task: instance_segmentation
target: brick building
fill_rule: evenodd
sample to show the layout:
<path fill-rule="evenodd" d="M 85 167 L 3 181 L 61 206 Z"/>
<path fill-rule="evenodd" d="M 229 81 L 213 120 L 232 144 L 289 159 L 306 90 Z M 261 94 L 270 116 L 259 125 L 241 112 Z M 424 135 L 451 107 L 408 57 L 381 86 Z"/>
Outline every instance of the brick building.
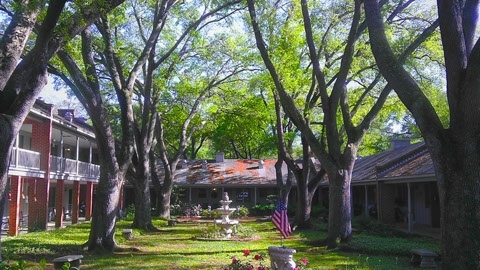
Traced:
<path fill-rule="evenodd" d="M 77 223 L 79 216 L 85 216 L 85 220 L 90 220 L 92 211 L 94 187 L 98 180 L 100 169 L 96 164 L 97 156 L 95 137 L 91 127 L 87 124 L 83 118 L 76 118 L 73 110 L 58 110 L 58 114 L 54 114 L 53 106 L 38 99 L 19 132 L 11 156 L 6 190 L 8 197 L 5 203 L 2 225 L 2 229 L 8 230 L 9 235 L 14 236 L 18 234 L 20 227 L 26 227 L 30 230 L 45 230 L 49 221 L 55 221 L 55 227 L 62 227 L 64 219 L 71 219 L 72 223 Z"/>

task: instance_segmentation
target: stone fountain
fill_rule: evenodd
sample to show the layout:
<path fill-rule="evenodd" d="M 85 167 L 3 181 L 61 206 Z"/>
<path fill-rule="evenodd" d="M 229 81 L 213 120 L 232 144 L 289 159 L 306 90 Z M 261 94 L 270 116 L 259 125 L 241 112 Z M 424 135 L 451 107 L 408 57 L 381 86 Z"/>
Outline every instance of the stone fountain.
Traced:
<path fill-rule="evenodd" d="M 217 209 L 221 214 L 222 215 L 222 219 L 216 220 L 214 220 L 214 224 L 218 224 L 221 228 L 221 232 L 223 235 L 225 239 L 227 239 L 231 238 L 232 232 L 232 228 L 238 224 L 238 220 L 230 220 L 229 216 L 237 209 L 232 208 L 232 210 L 229 206 L 232 201 L 230 200 L 227 192 L 223 192 L 223 198 L 220 202 L 222 206 L 220 206 L 222 207 Z"/>

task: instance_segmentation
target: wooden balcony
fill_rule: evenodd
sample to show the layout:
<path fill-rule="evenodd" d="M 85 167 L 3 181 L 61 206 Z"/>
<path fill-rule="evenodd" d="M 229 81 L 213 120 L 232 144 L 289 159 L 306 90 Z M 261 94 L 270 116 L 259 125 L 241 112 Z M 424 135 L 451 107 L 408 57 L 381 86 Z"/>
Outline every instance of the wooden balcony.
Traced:
<path fill-rule="evenodd" d="M 63 158 L 55 156 L 50 156 L 50 172 L 54 173 L 76 175 L 83 177 L 93 178 L 98 179 L 100 175 L 100 166 L 98 165 L 66 158 Z"/>
<path fill-rule="evenodd" d="M 67 174 L 81 178 L 99 179 L 100 174 L 100 166 L 93 164 L 76 160 L 54 156 L 50 156 L 50 173 Z M 17 169 L 33 171 L 40 171 L 40 153 L 24 149 L 14 147 L 10 160 L 10 169 Z"/>
<path fill-rule="evenodd" d="M 11 157 L 10 160 L 10 167 L 15 168 L 20 168 L 36 170 L 40 170 L 40 153 L 24 149 L 14 147 L 12 151 Z"/>

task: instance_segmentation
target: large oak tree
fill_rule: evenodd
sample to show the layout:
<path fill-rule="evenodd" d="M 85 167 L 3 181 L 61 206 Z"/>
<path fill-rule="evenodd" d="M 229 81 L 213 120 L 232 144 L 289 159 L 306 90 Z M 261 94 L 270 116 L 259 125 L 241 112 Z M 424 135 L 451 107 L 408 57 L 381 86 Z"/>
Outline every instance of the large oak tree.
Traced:
<path fill-rule="evenodd" d="M 0 66 L 0 138 L 0 193 L 0 217 L 3 213 L 3 210 L 10 156 L 14 141 L 23 122 L 30 111 L 37 97 L 47 82 L 47 64 L 60 48 L 100 17 L 103 13 L 111 10 L 123 2 L 122 0 L 102 1 L 89 1 L 71 4 L 65 12 L 67 0 L 52 0 L 50 1 L 23 1 L 7 2 L 2 5 L 2 10 L 9 19 L 9 23 L 0 41 L 0 52 L 2 59 Z"/>
<path fill-rule="evenodd" d="M 390 85 L 383 83 L 380 76 L 366 53 L 365 24 L 362 20 L 362 1 L 332 3 L 325 8 L 303 0 L 299 5 L 277 2 L 268 4 L 274 5 L 274 12 L 262 8 L 260 15 L 277 12 L 281 23 L 290 24 L 300 21 L 304 29 L 303 33 L 305 50 L 300 50 L 297 57 L 288 57 L 287 50 L 278 52 L 278 47 L 286 44 L 290 49 L 295 47 L 282 40 L 275 43 L 271 33 L 266 31 L 279 26 L 263 27 L 268 20 L 258 17 L 254 0 L 248 0 L 248 7 L 257 45 L 266 67 L 270 73 L 283 109 L 297 127 L 326 172 L 329 180 L 329 220 L 327 242 L 328 248 L 336 247 L 338 238 L 343 242 L 348 242 L 352 235 L 351 218 L 351 176 L 360 143 L 367 130 L 386 101 L 391 89 Z M 435 22 L 427 22 L 427 30 L 418 32 L 399 49 L 399 58 L 402 63 L 439 25 Z M 408 7 L 411 1 L 390 6 L 388 22 Z M 294 83 L 290 80 L 298 70 L 303 70 L 310 78 L 303 84 Z M 309 56 L 297 65 L 297 70 L 282 70 L 280 63 L 288 65 L 305 55 Z M 304 87 L 304 102 L 299 104 L 292 93 Z M 286 40 L 297 40 L 298 35 Z M 300 19 L 294 15 L 300 10 Z M 264 38 L 265 33 L 270 34 L 268 38 Z M 364 105 L 365 110 L 358 110 Z M 322 35 L 317 32 L 323 30 Z"/>
<path fill-rule="evenodd" d="M 437 4 L 445 63 L 448 106 L 450 112 L 449 125 L 442 124 L 430 96 L 425 95 L 423 90 L 393 53 L 386 35 L 380 8 L 376 0 L 366 0 L 365 9 L 372 49 L 379 69 L 412 114 L 424 138 L 433 161 L 437 178 L 441 207 L 442 269 L 480 269 L 480 160 L 480 41 L 476 39 L 475 32 L 477 25 L 479 1 L 461 1 L 439 0 Z"/>

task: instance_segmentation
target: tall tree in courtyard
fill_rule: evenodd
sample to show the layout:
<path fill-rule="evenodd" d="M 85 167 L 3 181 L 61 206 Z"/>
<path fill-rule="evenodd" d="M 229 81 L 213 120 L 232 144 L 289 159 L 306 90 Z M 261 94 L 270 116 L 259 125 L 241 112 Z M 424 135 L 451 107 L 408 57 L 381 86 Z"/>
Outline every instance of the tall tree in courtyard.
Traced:
<path fill-rule="evenodd" d="M 366 0 L 365 9 L 372 49 L 379 69 L 412 114 L 424 138 L 434 164 L 438 185 L 441 207 L 442 269 L 480 269 L 480 196 L 480 116 L 479 112 L 480 104 L 480 40 L 475 40 L 479 5 L 479 1 L 438 1 L 438 14 L 446 72 L 446 89 L 450 116 L 448 125 L 442 124 L 438 115 L 440 111 L 432 105 L 432 97 L 426 95 L 420 86 L 393 53 L 386 35 L 380 8 L 376 0 Z"/>
<path fill-rule="evenodd" d="M 272 3 L 277 17 L 272 16 L 262 19 L 272 11 L 261 8 L 258 15 L 254 0 L 248 0 L 248 7 L 257 45 L 266 67 L 270 73 L 284 111 L 295 124 L 328 175 L 329 183 L 329 220 L 327 242 L 328 248 L 336 247 L 338 238 L 344 243 L 351 238 L 351 197 L 350 190 L 351 176 L 359 145 L 366 131 L 385 102 L 391 89 L 389 85 L 384 84 L 368 57 L 368 44 L 363 34 L 366 26 L 361 20 L 362 1 L 326 3 L 309 3 L 305 0 L 300 3 L 289 3 L 278 2 Z M 276 42 L 272 36 L 295 31 L 268 32 L 268 38 L 264 38 L 265 29 L 282 28 L 275 24 L 268 28 L 262 26 L 277 18 L 277 23 L 294 24 L 301 21 L 304 32 Z M 415 41 L 411 39 L 402 48 L 399 58 L 403 62 L 436 28 L 436 23 L 424 22 L 429 27 L 423 32 L 417 32 Z M 287 44 L 290 49 L 301 48 L 293 46 L 291 42 L 303 42 L 305 50 L 299 49 L 297 54 L 293 57 L 280 49 Z M 410 5 L 411 1 L 406 3 L 400 2 L 389 11 L 392 19 Z M 288 65 L 297 60 L 297 69 L 281 70 L 279 63 Z M 303 104 L 293 99 L 293 89 L 304 97 Z M 304 80 L 294 82 L 290 79 L 296 75 Z M 308 59 L 302 59 L 302 55 L 307 55 Z M 317 32 L 323 28 L 323 34 Z M 359 110 L 363 105 L 365 110 Z"/>
<path fill-rule="evenodd" d="M 240 48 L 232 42 L 231 37 L 219 37 L 211 37 L 201 42 L 202 46 L 188 50 L 188 59 L 179 66 L 181 70 L 189 70 L 189 72 L 177 74 L 172 78 L 172 83 L 166 87 L 165 92 L 161 99 L 158 108 L 159 113 L 157 121 L 157 133 L 156 133 L 158 156 L 163 168 L 164 176 L 162 180 L 153 178 L 159 200 L 157 207 L 159 216 L 170 217 L 170 201 L 177 165 L 185 155 L 188 144 L 195 133 L 205 125 L 209 118 L 211 108 L 205 102 L 213 99 L 222 88 L 231 88 L 238 79 L 239 74 L 247 70 L 235 56 L 241 54 Z"/>
<path fill-rule="evenodd" d="M 2 4 L 1 8 L 9 22 L 8 26 L 5 30 L 0 41 L 0 50 L 3 57 L 0 66 L 0 135 L 2 139 L 0 143 L 0 205 L 0 217 L 3 213 L 3 210 L 10 156 L 14 141 L 22 124 L 40 92 L 47 83 L 47 64 L 57 51 L 74 37 L 99 18 L 102 12 L 108 12 L 124 1 L 89 1 L 72 3 L 66 12 L 65 7 L 67 1 L 61 0 L 53 0 L 51 1 L 7 1 Z M 45 227 L 47 217 L 45 211 Z"/>

